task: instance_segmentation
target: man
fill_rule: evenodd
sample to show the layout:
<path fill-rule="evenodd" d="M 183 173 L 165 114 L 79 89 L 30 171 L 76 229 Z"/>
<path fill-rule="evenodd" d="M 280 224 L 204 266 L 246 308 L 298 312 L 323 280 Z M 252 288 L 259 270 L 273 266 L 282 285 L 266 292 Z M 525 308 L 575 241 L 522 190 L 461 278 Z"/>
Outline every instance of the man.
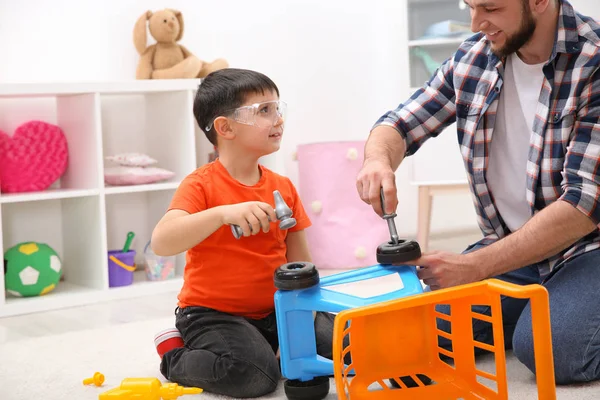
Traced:
<path fill-rule="evenodd" d="M 381 216 L 380 187 L 384 190 L 386 212 L 396 210 L 397 202 L 394 172 L 405 156 L 413 155 L 425 141 L 437 135 L 447 126 L 456 121 L 459 141 L 480 225 L 484 238 L 461 254 L 442 252 L 427 253 L 413 263 L 419 267 L 419 277 L 433 290 L 469 283 L 493 277 L 518 284 L 542 283 L 549 291 L 556 383 L 561 384 L 600 379 L 600 177 L 600 24 L 587 17 L 577 14 L 566 0 L 464 0 L 471 10 L 472 30 L 479 33 L 462 43 L 456 53 L 442 65 L 430 81 L 396 109 L 383 115 L 375 125 L 366 144 L 364 164 L 357 178 L 357 189 L 361 198 Z M 523 300 L 508 298 L 502 301 L 506 346 L 512 347 L 517 358 L 535 373 L 530 308 Z M 492 337 L 488 323 L 473 323 L 476 340 L 491 343 Z M 479 312 L 489 313 L 489 307 L 482 307 Z"/>

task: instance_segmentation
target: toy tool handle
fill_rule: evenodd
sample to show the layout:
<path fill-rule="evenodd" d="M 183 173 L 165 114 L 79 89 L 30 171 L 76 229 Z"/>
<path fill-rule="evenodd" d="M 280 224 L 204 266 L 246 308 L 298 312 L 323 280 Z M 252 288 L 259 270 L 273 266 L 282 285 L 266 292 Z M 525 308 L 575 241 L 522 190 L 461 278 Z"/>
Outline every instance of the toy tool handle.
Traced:
<path fill-rule="evenodd" d="M 236 239 L 240 239 L 243 235 L 243 232 L 240 226 L 234 224 L 230 226 L 233 234 Z"/>
<path fill-rule="evenodd" d="M 395 225 L 394 220 L 396 214 L 394 213 L 387 214 L 384 207 L 385 201 L 383 189 L 381 187 L 380 192 L 381 205 L 383 213 L 383 217 L 387 222 L 391 240 L 393 244 L 399 244 L 399 239 Z"/>
<path fill-rule="evenodd" d="M 132 241 L 135 235 L 134 232 L 128 232 L 127 236 L 122 252 L 125 253 L 129 251 Z"/>

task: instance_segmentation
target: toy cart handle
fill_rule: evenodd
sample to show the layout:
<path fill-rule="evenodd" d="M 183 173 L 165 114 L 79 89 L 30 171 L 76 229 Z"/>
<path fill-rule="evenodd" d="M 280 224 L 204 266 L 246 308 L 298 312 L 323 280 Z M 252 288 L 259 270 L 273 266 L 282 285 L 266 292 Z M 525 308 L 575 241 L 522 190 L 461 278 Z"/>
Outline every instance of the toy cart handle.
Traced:
<path fill-rule="evenodd" d="M 547 289 L 543 286 L 538 284 L 522 285 L 514 284 L 496 279 L 489 279 L 487 282 L 490 288 L 505 296 L 524 299 L 529 298 L 531 310 L 534 345 L 536 375 L 538 382 L 538 395 L 540 399 L 551 399 L 555 398 L 555 381 L 550 318 L 549 297 Z M 543 376 L 545 379 L 544 383 L 540 382 Z"/>

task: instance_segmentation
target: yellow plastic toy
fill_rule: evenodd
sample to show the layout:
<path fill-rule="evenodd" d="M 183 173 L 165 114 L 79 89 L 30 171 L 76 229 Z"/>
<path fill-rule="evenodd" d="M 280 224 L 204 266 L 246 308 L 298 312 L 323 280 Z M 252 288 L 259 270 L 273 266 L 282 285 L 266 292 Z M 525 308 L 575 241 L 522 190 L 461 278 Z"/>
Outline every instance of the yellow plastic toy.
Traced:
<path fill-rule="evenodd" d="M 105 378 L 103 374 L 99 372 L 95 372 L 93 376 L 94 377 L 84 379 L 83 382 L 84 385 L 88 385 L 93 384 L 98 387 L 102 385 L 104 382 Z"/>
<path fill-rule="evenodd" d="M 160 380 L 156 378 L 126 378 L 121 383 L 120 387 L 112 389 L 99 395 L 99 400 L 174 400 L 183 395 L 188 394 L 200 394 L 204 389 L 196 388 L 186 388 L 174 383 L 168 383 L 162 384 Z"/>
<path fill-rule="evenodd" d="M 359 400 L 420 399 L 424 400 L 469 399 L 501 400 L 508 399 L 504 337 L 502 323 L 501 296 L 525 299 L 529 298 L 531 306 L 538 399 L 543 400 L 556 400 L 548 292 L 542 285 L 520 286 L 494 279 L 488 280 L 342 311 L 337 315 L 334 325 L 333 359 L 336 388 L 340 400 Z M 474 340 L 472 328 L 473 318 L 490 323 L 493 330 L 493 346 Z M 495 358 L 495 370 L 481 370 L 474 356 L 475 347 L 485 350 Z M 491 307 L 491 316 L 480 314 L 472 311 L 472 305 L 487 305 Z M 451 351 L 438 347 L 438 335 L 451 340 L 452 346 Z M 451 333 L 437 329 L 437 322 L 440 318 L 451 322 Z M 417 387 L 406 387 L 399 378 L 409 376 L 417 383 Z M 450 315 L 440 313 L 435 309 L 438 304 L 450 305 Z M 430 378 L 433 384 L 426 385 L 417 377 L 422 374 Z M 398 382 L 400 388 L 389 387 L 386 381 L 391 378 Z M 351 354 L 351 364 L 345 365 L 343 361 L 347 353 Z M 351 340 L 349 346 L 344 347 L 343 340 L 347 334 Z"/>

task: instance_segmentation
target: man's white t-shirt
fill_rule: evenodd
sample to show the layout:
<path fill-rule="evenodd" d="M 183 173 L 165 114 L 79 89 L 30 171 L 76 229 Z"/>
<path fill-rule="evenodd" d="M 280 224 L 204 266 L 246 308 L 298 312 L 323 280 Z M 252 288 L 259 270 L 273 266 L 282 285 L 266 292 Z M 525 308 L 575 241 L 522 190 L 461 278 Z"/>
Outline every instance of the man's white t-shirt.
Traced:
<path fill-rule="evenodd" d="M 544 77 L 542 70 L 544 64 L 529 65 L 523 62 L 516 53 L 508 56 L 505 68 L 504 85 L 500 95 L 495 124 L 490 147 L 489 163 L 487 173 L 487 181 L 498 211 L 506 224 L 511 231 L 517 231 L 531 216 L 531 210 L 526 198 L 527 165 L 531 134 Z"/>

